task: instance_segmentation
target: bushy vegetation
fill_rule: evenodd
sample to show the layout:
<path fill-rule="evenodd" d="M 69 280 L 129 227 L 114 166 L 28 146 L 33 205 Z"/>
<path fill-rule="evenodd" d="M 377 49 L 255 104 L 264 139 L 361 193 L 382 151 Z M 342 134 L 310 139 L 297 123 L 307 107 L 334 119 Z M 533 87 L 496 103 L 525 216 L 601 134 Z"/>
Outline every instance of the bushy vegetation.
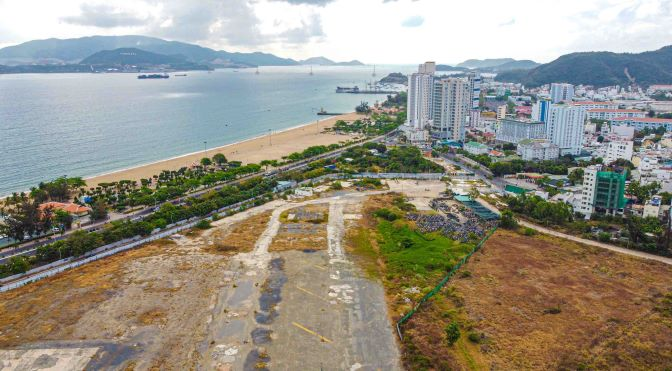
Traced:
<path fill-rule="evenodd" d="M 404 123 L 405 118 L 405 114 L 397 114 L 396 117 L 390 116 L 386 114 L 373 114 L 370 119 L 356 120 L 350 123 L 342 120 L 338 120 L 333 127 L 333 131 L 344 133 L 358 133 L 370 136 L 376 136 L 388 133 L 395 129 L 400 125 Z"/>
<path fill-rule="evenodd" d="M 364 144 L 366 145 L 351 148 L 344 152 L 339 160 L 343 168 L 353 172 L 374 172 L 421 173 L 425 172 L 432 173 L 442 173 L 444 170 L 441 166 L 431 161 L 424 158 L 420 150 L 414 147 L 401 147 L 393 148 L 388 150 L 383 144 L 373 143 Z M 375 154 L 370 151 L 375 150 Z"/>
<path fill-rule="evenodd" d="M 537 222 L 544 225 L 563 226 L 567 224 L 573 220 L 573 215 L 571 207 L 567 204 L 555 202 L 549 202 L 537 196 L 520 195 L 516 197 L 507 197 L 507 202 L 510 210 L 521 215 L 524 215 L 533 219 Z"/>

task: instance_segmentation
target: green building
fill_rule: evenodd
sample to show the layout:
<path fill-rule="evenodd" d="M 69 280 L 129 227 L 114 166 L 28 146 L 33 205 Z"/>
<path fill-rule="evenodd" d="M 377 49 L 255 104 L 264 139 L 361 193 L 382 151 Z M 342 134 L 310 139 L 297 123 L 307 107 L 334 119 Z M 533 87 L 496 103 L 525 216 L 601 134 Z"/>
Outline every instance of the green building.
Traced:
<path fill-rule="evenodd" d="M 584 169 L 584 173 L 582 195 L 579 206 L 575 207 L 575 211 L 585 215 L 586 219 L 590 217 L 593 212 L 600 212 L 612 214 L 616 214 L 622 212 L 626 204 L 625 194 L 627 170 L 620 172 L 608 171 L 600 165 L 593 165 Z"/>
<path fill-rule="evenodd" d="M 627 171 L 626 169 L 621 173 L 606 171 L 598 171 L 596 175 L 596 183 L 595 190 L 594 207 L 599 210 L 612 211 L 616 211 L 624 208 L 626 204 L 625 194 Z"/>

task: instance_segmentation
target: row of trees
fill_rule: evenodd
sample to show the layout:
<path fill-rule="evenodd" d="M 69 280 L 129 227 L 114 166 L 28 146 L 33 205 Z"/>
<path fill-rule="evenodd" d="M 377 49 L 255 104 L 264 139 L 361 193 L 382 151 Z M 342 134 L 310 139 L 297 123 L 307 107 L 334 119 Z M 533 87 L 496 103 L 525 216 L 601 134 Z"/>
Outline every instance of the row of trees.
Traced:
<path fill-rule="evenodd" d="M 30 258 L 23 258 L 27 264 L 12 262 L 0 266 L 0 277 L 23 272 L 17 272 L 18 266 L 25 271 L 38 264 L 45 264 L 70 256 L 79 256 L 101 246 L 132 237 L 149 235 L 155 228 L 163 228 L 172 223 L 198 216 L 204 216 L 223 207 L 270 193 L 278 182 L 258 177 L 242 183 L 238 186 L 229 186 L 202 196 L 189 198 L 185 204 L 176 206 L 170 203 L 163 204 L 159 210 L 141 221 L 114 221 L 101 231 L 92 232 L 78 231 L 71 234 L 65 239 L 39 247 L 35 256 Z M 260 204 L 273 197 L 269 196 L 258 200 Z"/>

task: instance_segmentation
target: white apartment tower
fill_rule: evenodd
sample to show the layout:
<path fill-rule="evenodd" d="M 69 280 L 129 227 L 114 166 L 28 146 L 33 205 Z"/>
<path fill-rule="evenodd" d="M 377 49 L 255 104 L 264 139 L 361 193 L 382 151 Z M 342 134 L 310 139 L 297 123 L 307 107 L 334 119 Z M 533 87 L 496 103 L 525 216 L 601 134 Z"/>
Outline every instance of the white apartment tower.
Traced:
<path fill-rule="evenodd" d="M 548 139 L 559 147 L 561 155 L 571 154 L 572 155 L 578 155 L 581 153 L 583 137 L 585 116 L 584 111 L 579 107 L 562 104 L 552 104 L 549 110 L 548 119 L 546 126 L 547 139 Z"/>
<path fill-rule="evenodd" d="M 574 86 L 570 84 L 562 83 L 551 83 L 550 94 L 551 102 L 554 103 L 567 102 L 571 102 L 574 95 Z"/>
<path fill-rule="evenodd" d="M 436 69 L 435 62 L 427 62 L 418 66 L 418 72 L 414 73 L 409 76 L 407 106 L 407 125 L 416 130 L 424 130 L 430 123 L 432 108 L 432 101 L 434 74 Z"/>
<path fill-rule="evenodd" d="M 434 81 L 434 88 L 431 133 L 432 137 L 436 139 L 463 141 L 465 136 L 465 130 L 472 104 L 473 92 L 472 87 L 472 83 L 469 78 L 462 78 L 450 77 Z"/>

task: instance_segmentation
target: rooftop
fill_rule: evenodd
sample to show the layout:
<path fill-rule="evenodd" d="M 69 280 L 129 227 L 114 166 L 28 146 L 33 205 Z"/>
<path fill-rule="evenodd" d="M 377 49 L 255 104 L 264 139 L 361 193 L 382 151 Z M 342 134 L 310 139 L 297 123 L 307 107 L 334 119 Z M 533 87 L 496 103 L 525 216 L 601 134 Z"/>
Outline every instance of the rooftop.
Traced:
<path fill-rule="evenodd" d="M 621 117 L 617 118 L 611 119 L 611 121 L 635 121 L 639 122 L 656 123 L 672 123 L 672 119 L 654 118 L 646 117 L 640 118 Z"/>

